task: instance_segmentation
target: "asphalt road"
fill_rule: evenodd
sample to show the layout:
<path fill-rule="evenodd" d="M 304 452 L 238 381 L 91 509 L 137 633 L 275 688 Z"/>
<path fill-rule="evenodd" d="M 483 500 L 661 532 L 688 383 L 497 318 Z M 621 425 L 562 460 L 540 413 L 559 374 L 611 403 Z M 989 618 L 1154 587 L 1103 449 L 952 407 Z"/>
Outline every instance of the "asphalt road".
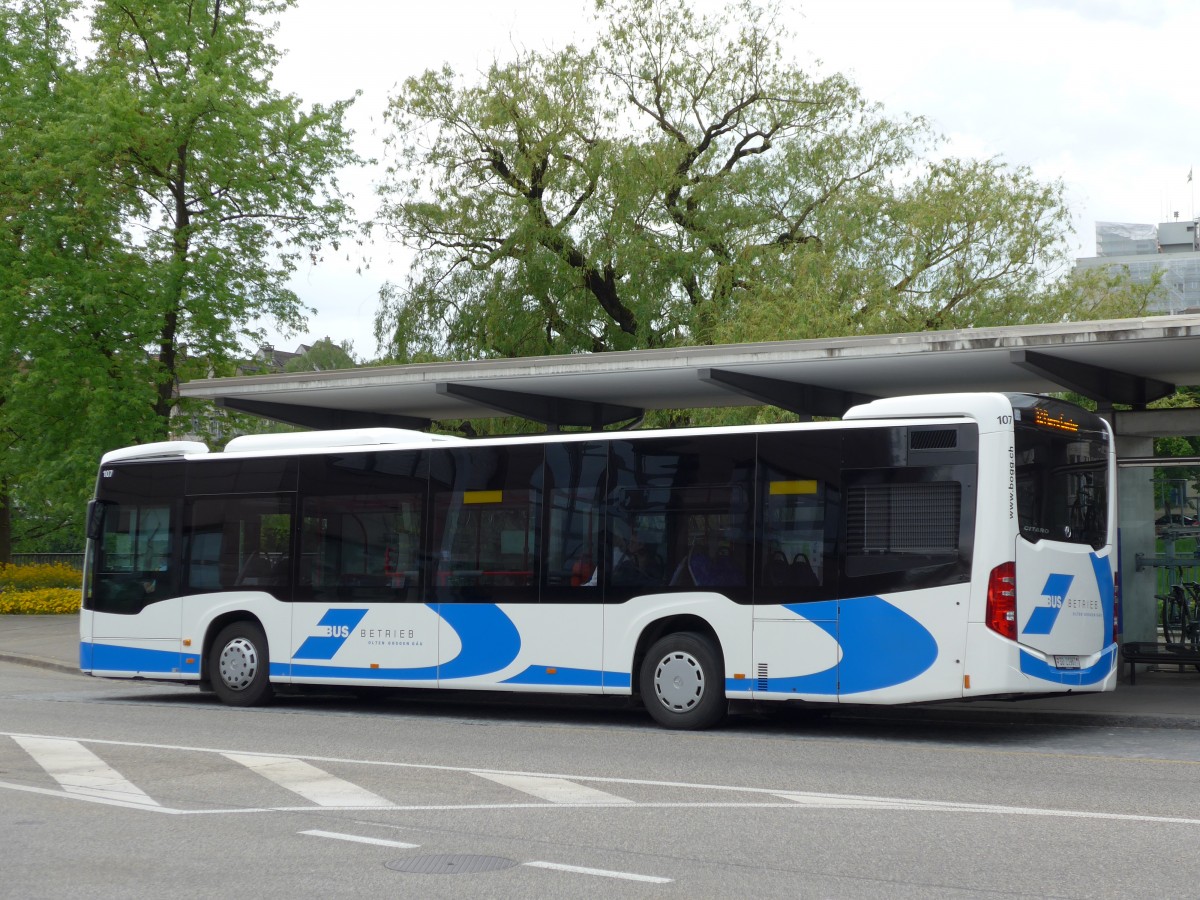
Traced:
<path fill-rule="evenodd" d="M 133 682 L 107 682 L 0 662 L 0 897 L 323 896 L 502 897 L 1194 897 L 1200 885 L 1200 733 L 1194 729 L 1103 727 L 1075 723 L 983 724 L 969 717 L 741 717 L 719 730 L 697 734 L 660 731 L 642 712 L 607 703 L 514 703 L 500 697 L 399 695 L 290 697 L 262 710 L 229 709 L 189 688 Z"/>

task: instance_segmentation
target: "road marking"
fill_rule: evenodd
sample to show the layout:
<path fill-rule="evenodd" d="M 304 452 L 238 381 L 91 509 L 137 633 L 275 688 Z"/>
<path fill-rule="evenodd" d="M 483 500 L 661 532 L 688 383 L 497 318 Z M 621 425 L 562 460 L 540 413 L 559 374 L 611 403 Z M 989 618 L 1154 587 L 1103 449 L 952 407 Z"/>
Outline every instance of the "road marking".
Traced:
<path fill-rule="evenodd" d="M 146 806 L 158 806 L 159 804 L 80 743 L 75 740 L 22 736 L 13 738 L 31 757 L 69 793 Z"/>
<path fill-rule="evenodd" d="M 812 808 L 835 809 L 889 809 L 911 811 L 931 811 L 954 812 L 970 811 L 985 812 L 990 811 L 983 806 L 971 804 L 953 804 L 936 801 L 921 801 L 891 798 L 859 797 L 827 794 L 805 793 L 784 793 L 774 794 L 779 798 L 791 801 L 799 805 Z"/>
<path fill-rule="evenodd" d="M 258 761 L 318 762 L 392 769 L 509 776 L 578 782 L 696 790 L 741 795 L 749 799 L 729 802 L 674 802 L 584 803 L 420 804 L 361 803 L 365 796 L 383 799 L 348 784 L 355 794 L 355 802 L 344 808 L 351 810 L 369 805 L 377 809 L 398 812 L 602 808 L 609 805 L 627 809 L 720 809 L 817 808 L 913 810 L 1078 819 L 1101 821 L 1200 826 L 1200 818 L 1025 807 L 856 795 L 831 794 L 744 786 L 566 774 L 518 772 L 441 765 L 315 756 L 280 757 L 264 753 L 238 752 L 202 747 L 26 734 L 0 731 L 0 735 L 19 741 L 34 740 L 216 754 Z M 188 810 L 170 809 L 141 802 L 129 802 L 134 795 L 119 794 L 117 800 L 0 781 L 0 788 L 157 812 L 194 815 L 310 811 L 312 807 L 279 807 Z"/>
<path fill-rule="evenodd" d="M 506 774 L 479 771 L 471 773 L 480 777 L 531 795 L 554 804 L 593 806 L 621 806 L 632 805 L 633 801 L 593 788 L 560 778 L 541 776 Z"/>
<path fill-rule="evenodd" d="M 322 807 L 389 807 L 393 805 L 391 801 L 328 773 L 306 762 L 295 758 L 223 753 L 225 757 L 254 771 L 280 786 L 297 794 Z"/>
<path fill-rule="evenodd" d="M 673 879 L 663 877 L 651 876 L 597 869 L 539 861 L 523 863 L 524 866 L 588 875 L 649 883 L 662 884 L 671 883 Z"/>
<path fill-rule="evenodd" d="M 385 847 L 404 849 L 417 849 L 420 845 L 356 835 L 345 834 L 320 830 L 308 830 L 299 832 L 299 834 L 314 836 Z"/>

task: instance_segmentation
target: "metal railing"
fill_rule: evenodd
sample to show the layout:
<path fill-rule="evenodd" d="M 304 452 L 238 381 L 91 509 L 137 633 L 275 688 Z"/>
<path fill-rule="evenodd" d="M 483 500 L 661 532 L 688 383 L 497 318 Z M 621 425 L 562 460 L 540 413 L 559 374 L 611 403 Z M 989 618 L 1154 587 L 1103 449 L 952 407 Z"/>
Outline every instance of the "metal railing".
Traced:
<path fill-rule="evenodd" d="M 12 564 L 17 565 L 64 563 L 82 572 L 84 561 L 84 552 L 65 552 L 63 553 L 12 553 Z"/>

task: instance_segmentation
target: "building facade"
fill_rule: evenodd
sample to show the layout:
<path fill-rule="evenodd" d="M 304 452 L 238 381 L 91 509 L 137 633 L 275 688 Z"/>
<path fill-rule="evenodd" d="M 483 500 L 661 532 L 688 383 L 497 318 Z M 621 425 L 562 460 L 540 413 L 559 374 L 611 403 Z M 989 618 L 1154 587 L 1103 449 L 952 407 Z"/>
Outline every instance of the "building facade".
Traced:
<path fill-rule="evenodd" d="M 1161 272 L 1161 281 L 1151 297 L 1149 313 L 1174 314 L 1200 311 L 1200 242 L 1197 238 L 1198 220 L 1164 222 L 1156 225 L 1129 223 L 1096 222 L 1096 256 L 1076 260 L 1076 271 L 1111 266 L 1125 268 L 1136 283 L 1148 284 L 1157 272 Z"/>

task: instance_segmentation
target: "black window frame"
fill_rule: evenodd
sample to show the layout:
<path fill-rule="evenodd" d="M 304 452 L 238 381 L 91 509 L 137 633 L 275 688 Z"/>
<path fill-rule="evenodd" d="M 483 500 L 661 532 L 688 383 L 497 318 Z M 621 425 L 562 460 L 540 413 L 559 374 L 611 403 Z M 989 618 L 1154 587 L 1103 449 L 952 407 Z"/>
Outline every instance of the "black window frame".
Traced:
<path fill-rule="evenodd" d="M 302 603 L 356 602 L 423 603 L 427 567 L 427 536 L 429 528 L 429 463 L 426 450 L 384 450 L 363 452 L 329 452 L 303 458 L 300 465 L 300 492 L 295 526 L 297 569 L 293 599 Z M 406 564 L 403 578 L 383 570 L 378 577 L 350 578 L 341 567 L 331 584 L 317 584 L 305 539 L 310 503 L 330 502 L 342 498 L 384 497 L 419 497 L 420 509 L 417 515 L 417 532 L 410 544 L 415 555 L 413 578 Z"/>

